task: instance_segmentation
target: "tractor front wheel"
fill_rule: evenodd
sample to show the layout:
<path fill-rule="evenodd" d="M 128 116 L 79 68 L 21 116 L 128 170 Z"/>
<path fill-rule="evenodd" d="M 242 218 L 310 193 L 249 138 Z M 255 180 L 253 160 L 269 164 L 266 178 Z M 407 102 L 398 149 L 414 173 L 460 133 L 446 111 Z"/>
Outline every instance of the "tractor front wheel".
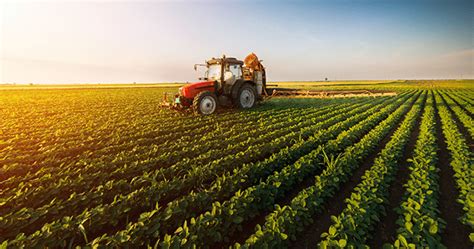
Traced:
<path fill-rule="evenodd" d="M 203 91 L 198 94 L 194 97 L 193 104 L 193 108 L 195 113 L 205 115 L 209 115 L 215 112 L 218 106 L 217 96 L 209 91 Z"/>

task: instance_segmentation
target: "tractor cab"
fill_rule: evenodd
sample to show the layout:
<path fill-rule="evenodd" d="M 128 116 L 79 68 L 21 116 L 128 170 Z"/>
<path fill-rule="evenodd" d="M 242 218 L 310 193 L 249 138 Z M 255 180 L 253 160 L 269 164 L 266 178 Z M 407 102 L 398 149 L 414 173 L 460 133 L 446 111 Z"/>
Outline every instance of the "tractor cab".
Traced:
<path fill-rule="evenodd" d="M 199 80 L 212 81 L 217 82 L 220 88 L 225 85 L 232 85 L 238 80 L 242 80 L 243 74 L 242 67 L 244 62 L 231 57 L 227 57 L 223 56 L 222 58 L 213 58 L 204 64 L 195 64 L 195 70 L 197 70 L 197 66 L 205 66 L 206 70 L 203 77 Z"/>

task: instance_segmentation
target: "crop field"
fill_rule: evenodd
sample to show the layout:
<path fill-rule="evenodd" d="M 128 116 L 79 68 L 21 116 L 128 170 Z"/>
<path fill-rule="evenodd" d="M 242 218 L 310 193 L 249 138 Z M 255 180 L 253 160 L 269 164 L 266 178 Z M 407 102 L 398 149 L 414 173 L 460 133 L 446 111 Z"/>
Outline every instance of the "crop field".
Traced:
<path fill-rule="evenodd" d="M 158 107 L 164 92 L 177 91 L 176 85 L 139 87 L 80 87 L 55 89 L 8 86 L 0 90 L 0 248 L 181 248 L 359 248 L 363 246 L 395 248 L 472 248 L 474 244 L 474 81 L 456 81 L 369 82 L 329 85 L 304 83 L 304 87 L 322 89 L 386 89 L 398 92 L 396 96 L 333 99 L 299 98 L 273 98 L 248 111 L 230 109 L 208 116 L 180 113 Z"/>

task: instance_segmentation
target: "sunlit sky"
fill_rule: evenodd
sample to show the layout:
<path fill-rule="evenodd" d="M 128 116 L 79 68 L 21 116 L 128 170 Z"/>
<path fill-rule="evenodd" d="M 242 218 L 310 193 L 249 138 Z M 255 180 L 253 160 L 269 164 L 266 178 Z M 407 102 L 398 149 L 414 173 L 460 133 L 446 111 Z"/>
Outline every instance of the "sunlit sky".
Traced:
<path fill-rule="evenodd" d="M 255 52 L 264 63 L 271 81 L 314 80 L 379 79 L 446 78 L 474 78 L 474 1 L 249 1 L 21 1 L 0 0 L 0 22 L 1 28 L 0 51 L 0 83 L 27 83 L 162 82 L 195 81 L 199 75 L 193 70 L 194 63 L 201 63 L 213 56 L 227 55 L 243 59 L 250 52 Z"/>

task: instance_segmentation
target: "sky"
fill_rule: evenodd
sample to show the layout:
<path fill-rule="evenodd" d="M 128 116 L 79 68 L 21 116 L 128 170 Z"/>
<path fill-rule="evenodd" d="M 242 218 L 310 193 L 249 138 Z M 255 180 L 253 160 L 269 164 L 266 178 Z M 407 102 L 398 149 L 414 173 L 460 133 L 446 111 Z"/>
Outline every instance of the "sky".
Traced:
<path fill-rule="evenodd" d="M 263 62 L 270 81 L 286 81 L 339 80 L 461 78 L 474 78 L 474 1 L 415 1 L 361 1 L 236 1 L 160 1 L 67 1 L 0 0 L 0 83 L 116 83 L 139 82 L 171 82 L 196 81 L 200 74 L 193 69 L 193 65 L 224 54 L 242 59 L 250 52 L 256 53 Z"/>

